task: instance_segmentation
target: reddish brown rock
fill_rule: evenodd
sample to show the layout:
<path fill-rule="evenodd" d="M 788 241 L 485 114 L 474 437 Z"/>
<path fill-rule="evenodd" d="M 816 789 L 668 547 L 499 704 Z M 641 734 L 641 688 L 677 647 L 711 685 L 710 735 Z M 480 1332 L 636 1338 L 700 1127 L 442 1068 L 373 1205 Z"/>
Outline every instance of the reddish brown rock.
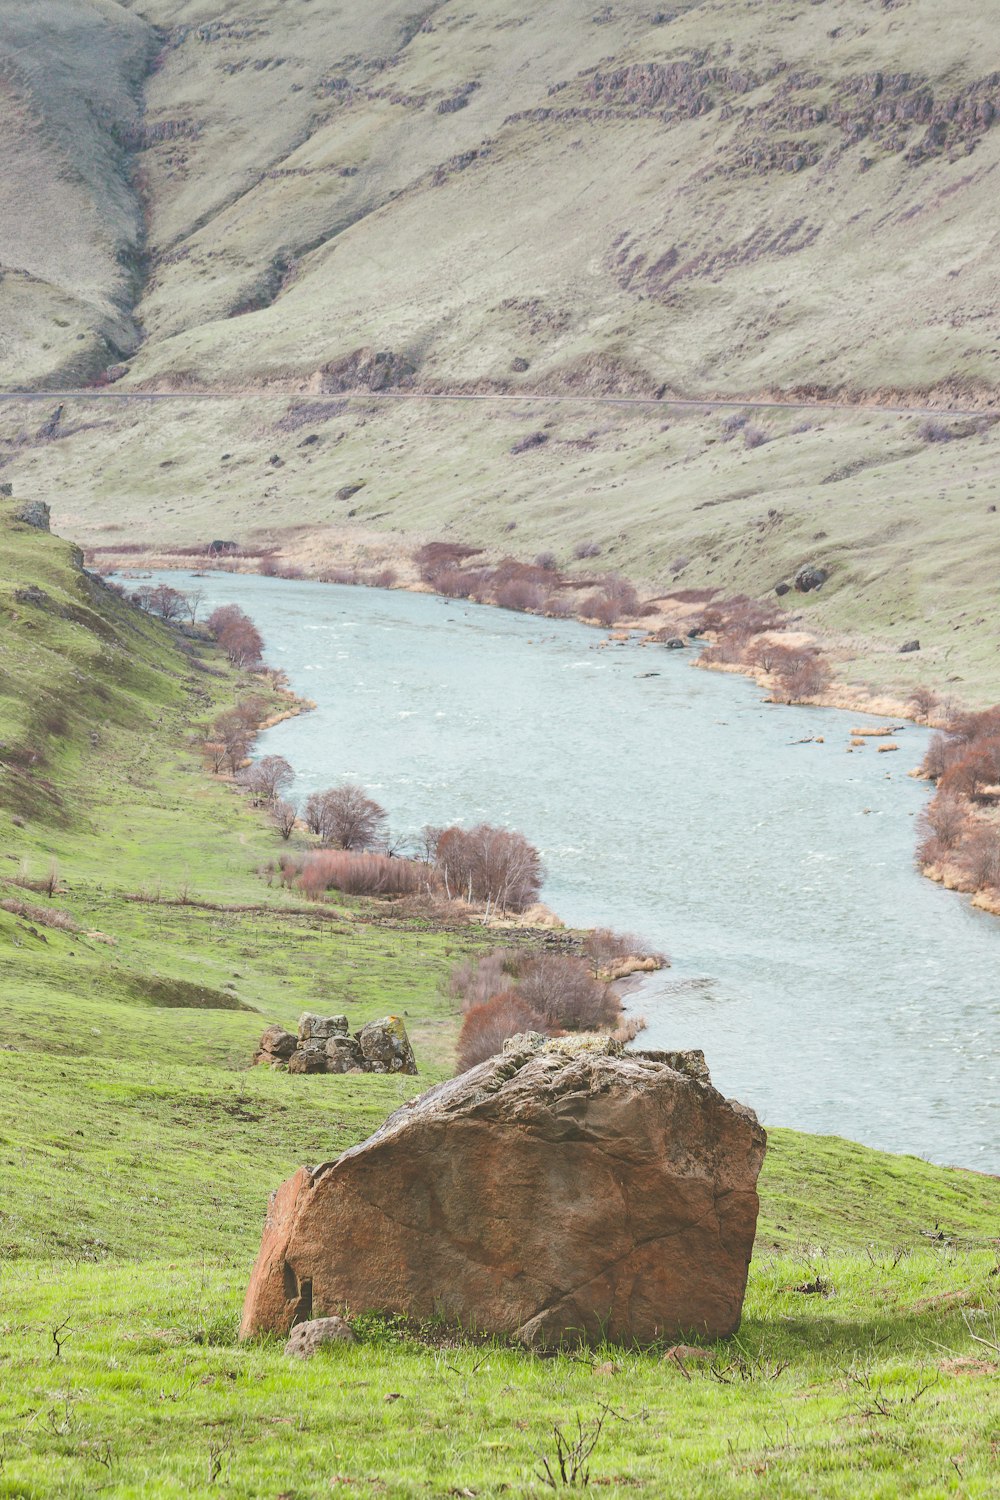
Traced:
<path fill-rule="evenodd" d="M 246 1299 L 241 1334 L 287 1333 L 293 1324 L 312 1317 L 374 1310 L 426 1318 L 437 1314 L 463 1326 L 545 1344 L 575 1339 L 637 1342 L 730 1336 L 739 1325 L 758 1209 L 756 1183 L 767 1140 L 752 1111 L 725 1099 L 708 1081 L 699 1055 L 670 1054 L 672 1063 L 602 1043 L 597 1051 L 519 1040 L 514 1050 L 431 1090 L 394 1113 L 376 1134 L 332 1163 L 300 1171 L 271 1197 L 261 1249 Z"/>

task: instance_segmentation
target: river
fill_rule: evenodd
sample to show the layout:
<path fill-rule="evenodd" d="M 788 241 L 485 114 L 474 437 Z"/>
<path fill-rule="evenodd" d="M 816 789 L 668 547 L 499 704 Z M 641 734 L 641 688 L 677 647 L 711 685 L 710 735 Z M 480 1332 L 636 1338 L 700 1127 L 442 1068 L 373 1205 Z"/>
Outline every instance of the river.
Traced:
<path fill-rule="evenodd" d="M 258 753 L 283 753 L 296 768 L 296 798 L 346 777 L 357 778 L 388 810 L 394 834 L 405 842 L 427 823 L 491 821 L 519 829 L 542 850 L 547 872 L 543 897 L 570 925 L 610 925 L 638 933 L 671 956 L 673 966 L 648 980 L 629 1003 L 650 1022 L 638 1045 L 704 1048 L 717 1087 L 753 1106 L 763 1120 L 988 1171 L 1000 1171 L 1000 921 L 918 876 L 913 867 L 914 821 L 929 792 L 906 774 L 921 759 L 927 733 L 910 725 L 897 736 L 900 753 L 846 752 L 855 716 L 834 710 L 765 705 L 759 687 L 741 677 L 691 670 L 691 654 L 633 644 L 601 648 L 602 634 L 573 622 L 554 622 L 430 596 L 221 574 L 203 577 L 160 575 L 178 587 L 203 589 L 206 606 L 236 601 L 252 615 L 265 638 L 267 660 L 284 668 L 294 689 L 316 701 L 317 711 L 278 725 L 258 741 Z"/>

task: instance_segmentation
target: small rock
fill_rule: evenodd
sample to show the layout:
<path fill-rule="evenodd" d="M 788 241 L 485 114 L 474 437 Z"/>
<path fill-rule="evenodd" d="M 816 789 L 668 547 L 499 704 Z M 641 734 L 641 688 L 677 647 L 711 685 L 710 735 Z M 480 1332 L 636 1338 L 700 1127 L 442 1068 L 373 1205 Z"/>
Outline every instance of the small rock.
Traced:
<path fill-rule="evenodd" d="M 919 640 L 913 639 L 902 644 L 899 649 L 900 654 L 916 652 L 920 650 L 920 645 Z"/>
<path fill-rule="evenodd" d="M 677 636 L 669 638 L 665 643 L 666 648 L 671 650 L 686 649 L 686 643 L 684 639 Z"/>
<path fill-rule="evenodd" d="M 781 581 L 775 587 L 774 592 L 779 597 L 783 597 L 791 591 L 791 585 L 784 581 Z"/>
<path fill-rule="evenodd" d="M 714 1357 L 713 1352 L 700 1347 L 687 1344 L 677 1344 L 668 1349 L 664 1355 L 664 1360 L 669 1360 L 683 1367 L 686 1362 L 695 1361 L 711 1361 Z"/>
<path fill-rule="evenodd" d="M 336 1316 L 302 1322 L 293 1328 L 284 1349 L 285 1356 L 308 1361 L 322 1346 L 334 1343 L 352 1344 L 356 1342 L 354 1334 L 345 1320 Z"/>
<path fill-rule="evenodd" d="M 522 357 L 516 357 L 511 364 L 511 369 L 513 372 L 520 373 L 526 372 L 529 368 L 529 361 Z"/>

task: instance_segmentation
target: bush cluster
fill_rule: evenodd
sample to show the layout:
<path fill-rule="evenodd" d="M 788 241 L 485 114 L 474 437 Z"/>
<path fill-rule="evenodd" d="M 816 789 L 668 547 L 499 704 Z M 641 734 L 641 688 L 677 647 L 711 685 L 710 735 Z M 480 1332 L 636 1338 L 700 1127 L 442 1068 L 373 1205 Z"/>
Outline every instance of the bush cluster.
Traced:
<path fill-rule="evenodd" d="M 995 815 L 1000 796 L 1000 705 L 985 710 L 952 714 L 945 728 L 932 737 L 920 771 L 937 785 L 937 792 L 918 820 L 917 860 L 921 867 L 946 864 L 958 871 L 970 889 L 1000 891 L 1000 823 Z"/>

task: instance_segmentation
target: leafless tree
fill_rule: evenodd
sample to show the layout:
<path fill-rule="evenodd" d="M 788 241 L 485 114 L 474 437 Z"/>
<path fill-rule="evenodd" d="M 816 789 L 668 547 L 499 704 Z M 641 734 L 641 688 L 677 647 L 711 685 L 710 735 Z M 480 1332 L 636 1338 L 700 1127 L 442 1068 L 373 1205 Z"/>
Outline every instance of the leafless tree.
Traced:
<path fill-rule="evenodd" d="M 288 841 L 293 831 L 297 820 L 297 809 L 293 803 L 279 798 L 272 803 L 270 811 L 273 822 L 282 839 Z"/>
<path fill-rule="evenodd" d="M 291 785 L 294 778 L 293 768 L 284 757 L 271 755 L 254 762 L 241 773 L 239 778 L 249 794 L 255 806 L 272 802 Z"/>
<path fill-rule="evenodd" d="M 370 849 L 384 837 L 387 820 L 385 810 L 367 795 L 359 783 L 345 781 L 332 788 L 311 794 L 306 803 L 305 814 L 307 825 L 326 844 L 343 849 Z"/>
<path fill-rule="evenodd" d="M 483 903 L 490 907 L 502 910 L 522 910 L 537 899 L 541 887 L 542 869 L 539 853 L 521 834 L 483 824 L 469 830 L 453 827 L 444 830 L 437 840 L 436 865 L 449 895 Z"/>

